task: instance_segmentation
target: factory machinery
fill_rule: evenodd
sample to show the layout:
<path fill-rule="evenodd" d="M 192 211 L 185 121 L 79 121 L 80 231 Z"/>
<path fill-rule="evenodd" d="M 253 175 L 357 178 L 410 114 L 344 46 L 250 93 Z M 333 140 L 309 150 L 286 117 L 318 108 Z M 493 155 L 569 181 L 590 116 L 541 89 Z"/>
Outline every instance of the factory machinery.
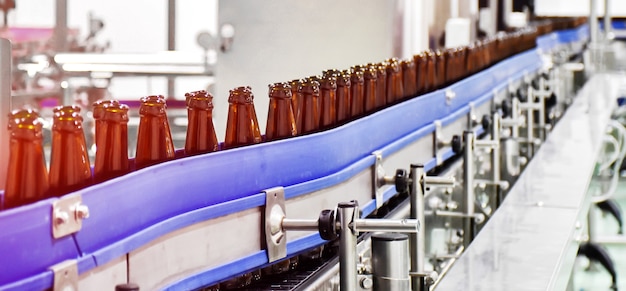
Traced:
<path fill-rule="evenodd" d="M 0 290 L 92 290 L 217 289 L 217 284 L 252 273 L 260 269 L 325 247 L 324 260 L 296 280 L 275 280 L 254 290 L 564 290 L 571 285 L 573 262 L 579 252 L 601 262 L 616 280 L 611 260 L 586 232 L 593 226 L 586 220 L 591 204 L 611 198 L 602 179 L 591 181 L 595 173 L 617 175 L 626 146 L 626 129 L 617 121 L 625 78 L 612 72 L 615 54 L 610 45 L 600 39 L 595 21 L 591 25 L 552 32 L 537 38 L 537 47 L 510 57 L 442 89 L 403 102 L 332 129 L 313 134 L 165 162 L 63 196 L 0 212 Z M 0 52 L 10 54 L 10 45 L 3 41 Z"/>

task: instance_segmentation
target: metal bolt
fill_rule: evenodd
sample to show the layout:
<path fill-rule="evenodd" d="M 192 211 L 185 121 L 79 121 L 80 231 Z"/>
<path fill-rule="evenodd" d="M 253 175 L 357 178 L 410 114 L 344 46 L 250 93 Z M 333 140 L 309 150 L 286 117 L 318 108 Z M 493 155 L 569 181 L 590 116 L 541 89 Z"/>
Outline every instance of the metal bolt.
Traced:
<path fill-rule="evenodd" d="M 69 219 L 69 217 L 68 213 L 64 211 L 57 210 L 55 211 L 54 220 L 54 224 L 58 226 L 59 225 L 61 225 L 67 223 Z"/>
<path fill-rule="evenodd" d="M 427 285 L 433 285 L 436 281 L 438 278 L 438 273 L 434 271 L 425 276 L 424 283 Z"/>
<path fill-rule="evenodd" d="M 74 210 L 76 219 L 85 219 L 89 217 L 90 213 L 89 208 L 85 205 L 80 204 L 76 206 Z"/>
<path fill-rule="evenodd" d="M 371 289 L 373 286 L 373 280 L 371 278 L 367 277 L 360 279 L 360 286 L 364 289 Z"/>

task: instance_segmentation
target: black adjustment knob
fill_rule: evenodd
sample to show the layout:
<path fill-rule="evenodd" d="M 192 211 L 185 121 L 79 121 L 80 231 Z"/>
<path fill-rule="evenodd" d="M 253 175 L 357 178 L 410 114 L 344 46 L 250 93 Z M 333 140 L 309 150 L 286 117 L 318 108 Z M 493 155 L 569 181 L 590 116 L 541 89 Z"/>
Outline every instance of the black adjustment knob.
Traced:
<path fill-rule="evenodd" d="M 549 109 L 557 105 L 557 97 L 554 92 L 545 100 L 545 105 L 546 109 Z"/>
<path fill-rule="evenodd" d="M 482 118 L 481 121 L 481 125 L 485 131 L 488 131 L 491 125 L 491 117 L 489 115 L 485 114 Z"/>
<path fill-rule="evenodd" d="M 397 169 L 395 175 L 395 183 L 396 191 L 399 193 L 404 193 L 408 191 L 408 186 L 409 188 L 408 181 L 408 174 L 406 170 L 402 169 Z"/>
<path fill-rule="evenodd" d="M 451 142 L 451 146 L 454 153 L 457 154 L 462 152 L 462 146 L 463 148 L 461 136 L 457 135 L 454 135 L 452 138 Z"/>
<path fill-rule="evenodd" d="M 138 285 L 133 283 L 128 283 L 124 284 L 120 284 L 115 286 L 115 291 L 139 291 L 140 289 Z"/>
<path fill-rule="evenodd" d="M 319 233 L 322 239 L 327 240 L 335 240 L 338 236 L 336 228 L 334 211 L 326 209 L 322 211 L 319 216 L 318 221 L 318 227 Z"/>
<path fill-rule="evenodd" d="M 537 79 L 533 79 L 531 82 L 531 86 L 534 88 L 532 89 L 539 90 L 539 80 Z"/>
<path fill-rule="evenodd" d="M 506 99 L 504 100 L 503 100 L 501 104 L 502 116 L 505 118 L 511 116 L 513 109 L 511 100 Z"/>
<path fill-rule="evenodd" d="M 516 95 L 519 101 L 522 102 L 526 102 L 528 98 L 527 94 L 527 90 L 521 87 L 519 87 L 516 92 Z"/>

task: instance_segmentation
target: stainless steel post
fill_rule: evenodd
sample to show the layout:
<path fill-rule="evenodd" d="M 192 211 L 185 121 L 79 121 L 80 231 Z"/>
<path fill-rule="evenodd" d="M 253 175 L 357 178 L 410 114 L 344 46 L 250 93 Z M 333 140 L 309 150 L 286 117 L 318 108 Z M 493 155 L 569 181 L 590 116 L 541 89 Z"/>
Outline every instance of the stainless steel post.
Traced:
<path fill-rule="evenodd" d="M 534 153 L 534 111 L 533 107 L 534 99 L 534 92 L 533 87 L 529 86 L 527 99 L 525 103 L 526 111 L 526 118 L 527 140 L 526 144 L 527 148 L 527 159 L 531 159 Z"/>
<path fill-rule="evenodd" d="M 410 175 L 412 182 L 410 194 L 410 218 L 423 222 L 424 220 L 424 187 L 423 183 L 424 175 L 424 166 L 422 165 L 411 164 Z M 425 231 L 421 231 L 417 233 L 409 235 L 409 241 L 411 261 L 410 263 L 411 269 L 411 273 L 424 273 L 425 253 Z M 411 291 L 420 291 L 425 290 L 424 277 L 418 276 L 413 276 L 411 279 Z"/>
<path fill-rule="evenodd" d="M 167 47 L 168 51 L 172 51 L 176 49 L 176 0 L 168 0 L 168 40 Z M 175 94 L 175 77 L 167 77 L 167 98 L 173 98 Z"/>
<path fill-rule="evenodd" d="M 54 46 L 55 52 L 64 52 L 68 51 L 68 45 L 67 34 L 68 30 L 67 23 L 67 0 L 56 0 L 55 14 L 56 20 L 54 31 Z"/>
<path fill-rule="evenodd" d="M 501 196 L 500 186 L 499 185 L 501 177 L 500 160 L 500 141 L 501 121 L 501 117 L 499 113 L 495 112 L 492 116 L 491 137 L 494 143 L 495 143 L 491 150 L 491 156 L 490 154 L 491 162 L 492 178 L 494 183 L 493 188 L 493 193 L 494 193 L 492 197 L 495 201 L 495 208 L 492 209 L 494 212 L 498 206 L 499 207 L 503 199 Z"/>
<path fill-rule="evenodd" d="M 11 44 L 9 40 L 5 39 L 0 39 L 0 189 L 5 189 L 5 178 L 7 174 L 9 155 L 9 131 L 7 130 L 8 122 L 8 113 L 12 110 L 11 99 L 11 77 L 12 61 Z"/>
<path fill-rule="evenodd" d="M 340 290 L 356 290 L 357 286 L 357 256 L 356 252 L 357 240 L 356 233 L 353 232 L 351 226 L 358 212 L 358 208 L 355 202 L 344 202 L 339 204 L 337 209 L 339 217 L 340 227 L 340 241 L 339 245 L 340 263 Z"/>
<path fill-rule="evenodd" d="M 398 220 L 384 219 L 354 219 L 352 227 L 355 232 L 391 232 L 414 233 L 419 233 L 420 223 L 417 219 L 402 219 Z"/>
<path fill-rule="evenodd" d="M 380 234 L 375 234 L 371 237 L 372 263 L 372 270 L 374 286 L 374 291 L 393 290 L 409 290 L 410 278 L 409 279 L 408 244 L 408 235 L 397 233 L 382 233 Z"/>
<path fill-rule="evenodd" d="M 590 12 L 588 20 L 589 21 L 590 35 L 590 40 L 592 44 L 594 44 L 598 42 L 598 26 L 597 15 L 598 17 L 597 8 L 597 1 L 595 0 L 590 0 Z"/>
<path fill-rule="evenodd" d="M 475 201 L 474 182 L 474 133 L 471 131 L 464 131 L 464 139 L 465 143 L 464 150 L 463 173 L 463 189 L 464 193 L 463 198 L 465 213 L 468 217 L 464 219 L 464 223 L 463 244 L 465 248 L 469 245 L 474 236 L 474 205 Z"/>
<path fill-rule="evenodd" d="M 612 35 L 612 26 L 611 21 L 612 23 L 611 12 L 611 0 L 605 0 L 605 4 L 604 25 L 604 30 L 605 40 L 609 41 L 613 38 Z"/>

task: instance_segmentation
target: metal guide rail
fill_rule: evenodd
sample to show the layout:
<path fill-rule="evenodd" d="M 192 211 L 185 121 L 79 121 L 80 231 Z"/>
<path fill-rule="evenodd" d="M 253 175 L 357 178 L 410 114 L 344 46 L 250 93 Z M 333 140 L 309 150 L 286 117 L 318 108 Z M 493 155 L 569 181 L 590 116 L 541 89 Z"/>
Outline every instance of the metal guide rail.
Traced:
<path fill-rule="evenodd" d="M 135 282 L 143 289 L 191 289 L 213 284 L 268 264 L 275 259 L 296 254 L 325 243 L 317 231 L 286 232 L 284 242 L 284 252 L 273 258 L 263 242 L 267 234 L 264 230 L 266 190 L 279 186 L 284 188 L 284 212 L 289 219 L 309 219 L 318 215 L 320 209 L 335 208 L 340 202 L 359 201 L 361 218 L 366 217 L 397 193 L 394 185 L 389 185 L 385 176 L 411 163 L 424 165 L 423 170 L 430 171 L 455 155 L 453 136 L 468 130 L 477 136 L 483 133 L 479 117 L 490 114 L 499 92 L 507 92 L 514 83 L 532 79 L 545 65 L 539 53 L 586 41 L 586 26 L 575 30 L 553 33 L 538 40 L 539 50 L 533 50 L 516 55 L 446 88 L 404 102 L 334 129 L 310 135 L 176 160 L 151 167 L 57 198 L 50 199 L 0 213 L 0 290 L 44 289 L 67 284 L 83 289 L 113 290 L 116 284 Z M 70 272 L 72 276 L 58 276 Z"/>

